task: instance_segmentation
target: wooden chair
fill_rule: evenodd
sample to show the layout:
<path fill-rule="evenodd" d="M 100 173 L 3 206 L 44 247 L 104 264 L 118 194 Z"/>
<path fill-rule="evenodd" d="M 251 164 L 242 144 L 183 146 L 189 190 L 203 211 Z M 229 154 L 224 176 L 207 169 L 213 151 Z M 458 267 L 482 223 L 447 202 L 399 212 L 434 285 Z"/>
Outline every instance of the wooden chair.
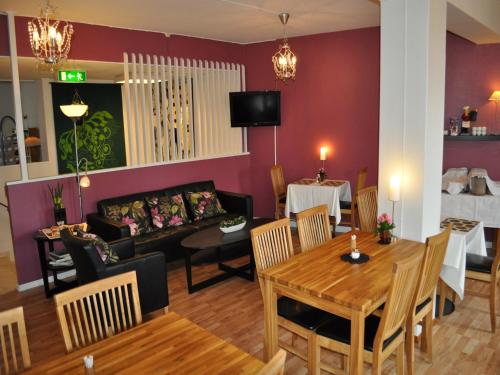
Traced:
<path fill-rule="evenodd" d="M 259 375 L 284 375 L 284 371 L 286 358 L 286 350 L 280 349 L 272 359 L 256 374 Z"/>
<path fill-rule="evenodd" d="M 284 178 L 283 170 L 281 165 L 277 164 L 272 167 L 271 168 L 270 172 L 273 188 L 275 200 L 275 219 L 279 219 L 281 210 L 284 210 L 286 205 L 286 199 L 287 189 Z"/>
<path fill-rule="evenodd" d="M 392 278 L 384 308 L 381 318 L 374 315 L 368 316 L 365 321 L 364 360 L 372 364 L 372 373 L 381 374 L 382 362 L 396 351 L 397 363 L 397 374 L 404 374 L 404 348 L 406 321 L 416 288 L 423 253 L 419 252 L 404 260 L 393 265 Z M 349 357 L 350 351 L 351 333 L 351 321 L 338 316 L 317 328 L 317 338 L 316 356 L 320 359 L 320 349 L 325 348 Z M 325 364 L 320 365 L 329 372 L 336 373 L 339 371 Z M 349 368 L 343 368 L 344 372 L 349 373 Z"/>
<path fill-rule="evenodd" d="M 497 238 L 496 247 L 496 253 L 494 257 L 484 256 L 473 254 L 466 254 L 466 278 L 490 284 L 489 303 L 490 301 L 490 320 L 492 332 L 496 333 L 496 311 L 497 285 L 500 278 L 500 242 Z"/>
<path fill-rule="evenodd" d="M 292 332 L 292 341 L 291 345 L 283 342 L 279 342 L 279 346 L 302 359 L 311 364 L 309 360 L 309 354 L 314 346 L 314 331 L 320 324 L 328 319 L 332 315 L 323 311 L 299 302 L 287 297 L 280 297 L 277 304 L 278 318 L 278 326 Z M 264 282 L 260 276 L 260 272 L 268 268 L 281 263 L 291 258 L 294 253 L 291 235 L 289 218 L 284 218 L 255 228 L 251 230 L 251 237 L 256 268 L 259 274 L 259 282 L 262 294 L 264 290 Z M 295 335 L 300 336 L 308 342 L 308 353 L 304 354 L 294 347 Z"/>
<path fill-rule="evenodd" d="M 24 316 L 23 307 L 17 307 L 12 309 L 0 312 L 0 345 L 2 353 L 2 357 L 0 359 L 0 374 L 4 374 L 17 373 L 30 367 L 31 367 L 31 363 L 28 344 Z M 21 355 L 22 367 L 18 364 L 19 358 L 18 359 L 19 354 Z M 20 347 L 20 354 L 16 349 L 16 343 L 18 343 Z M 18 338 L 16 340 L 15 327 L 17 325 L 17 334 Z M 12 366 L 11 368 L 10 362 L 12 362 Z"/>
<path fill-rule="evenodd" d="M 340 201 L 340 211 L 342 216 L 347 215 L 349 216 L 349 221 L 341 220 L 341 225 L 350 225 L 352 230 L 356 230 L 357 203 L 356 205 L 356 193 L 361 189 L 365 187 L 367 171 L 367 166 L 358 171 L 357 181 L 354 193 L 353 198 L 350 202 L 348 201 Z"/>
<path fill-rule="evenodd" d="M 375 232 L 377 227 L 377 211 L 378 207 L 377 198 L 377 186 L 369 186 L 371 187 L 364 188 L 360 190 L 356 194 L 356 199 L 358 216 L 359 218 L 360 230 L 366 232 Z"/>
<path fill-rule="evenodd" d="M 308 209 L 296 214 L 296 218 L 300 244 L 301 246 L 301 251 L 305 251 L 318 246 L 333 238 L 330 229 L 330 223 L 328 213 L 328 205 L 321 205 L 319 206 Z"/>
<path fill-rule="evenodd" d="M 82 347 L 138 325 L 142 322 L 142 318 L 137 285 L 136 272 L 132 271 L 87 284 L 62 293 L 56 294 L 54 298 L 59 322 L 67 352 L 72 352 L 76 348 Z"/>
<path fill-rule="evenodd" d="M 414 374 L 414 327 L 421 321 L 423 321 L 422 348 L 426 355 L 428 362 L 432 361 L 432 340 L 433 310 L 435 303 L 435 293 L 438 282 L 439 276 L 445 256 L 451 231 L 451 225 L 448 228 L 437 235 L 433 236 L 427 238 L 425 251 L 416 291 L 414 297 L 407 321 L 407 335 L 405 344 L 408 374 Z"/>

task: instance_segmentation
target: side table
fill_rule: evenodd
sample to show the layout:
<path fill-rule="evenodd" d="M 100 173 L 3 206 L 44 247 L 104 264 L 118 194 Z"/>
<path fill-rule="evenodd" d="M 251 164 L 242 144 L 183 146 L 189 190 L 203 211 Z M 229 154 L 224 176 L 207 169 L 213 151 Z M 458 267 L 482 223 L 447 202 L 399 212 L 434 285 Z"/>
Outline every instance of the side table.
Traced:
<path fill-rule="evenodd" d="M 56 266 L 50 265 L 49 260 L 46 255 L 46 245 L 48 245 L 48 252 L 57 252 L 54 248 L 54 243 L 62 240 L 59 238 L 49 239 L 44 234 L 37 232 L 33 237 L 37 244 L 38 252 L 40 263 L 46 298 L 49 298 L 55 294 L 65 290 L 69 289 L 78 285 L 77 280 L 65 281 L 57 278 L 57 273 L 71 270 L 75 268 L 74 266 Z M 54 280 L 54 287 L 50 288 L 48 271 L 52 272 Z M 56 253 L 65 252 L 63 251 L 59 251 Z"/>

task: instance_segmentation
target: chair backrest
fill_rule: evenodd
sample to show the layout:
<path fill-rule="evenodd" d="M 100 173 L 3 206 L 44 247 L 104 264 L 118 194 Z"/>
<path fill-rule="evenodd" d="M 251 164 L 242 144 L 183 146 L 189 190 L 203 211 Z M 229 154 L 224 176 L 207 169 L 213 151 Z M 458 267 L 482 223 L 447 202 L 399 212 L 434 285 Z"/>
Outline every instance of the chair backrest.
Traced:
<path fill-rule="evenodd" d="M 406 320 L 412 304 L 419 277 L 421 262 L 423 258 L 423 252 L 419 252 L 412 255 L 406 259 L 393 265 L 393 274 L 387 297 L 379 326 L 375 337 L 374 346 L 375 351 L 382 347 L 383 342 L 405 326 Z"/>
<path fill-rule="evenodd" d="M 286 194 L 286 186 L 284 178 L 283 169 L 281 165 L 277 164 L 277 165 L 272 166 L 270 172 L 275 198 L 278 199 L 285 194 Z"/>
<path fill-rule="evenodd" d="M 251 229 L 251 237 L 255 263 L 257 271 L 261 271 L 283 262 L 292 257 L 294 252 L 292 243 L 289 218 L 284 218 L 255 228 Z M 259 277 L 261 292 L 263 291 L 262 279 Z"/>
<path fill-rule="evenodd" d="M 0 374 L 7 373 L 16 373 L 31 366 L 31 364 L 24 317 L 23 307 L 17 307 L 12 309 L 0 312 L 0 344 L 2 355 L 0 358 Z M 17 343 L 20 347 L 20 352 L 16 348 Z M 17 340 L 16 337 L 15 326 L 17 326 Z M 20 358 L 22 362 L 22 367 L 20 366 L 19 362 Z"/>
<path fill-rule="evenodd" d="M 377 198 L 377 186 L 371 186 L 359 190 L 356 194 L 356 198 L 359 221 L 360 226 L 360 230 L 366 232 L 375 232 L 377 225 L 377 211 L 378 207 Z"/>
<path fill-rule="evenodd" d="M 358 171 L 357 181 L 356 188 L 356 192 L 364 188 L 365 187 L 367 172 L 367 167 L 364 167 Z"/>
<path fill-rule="evenodd" d="M 302 252 L 318 246 L 324 243 L 332 238 L 330 227 L 328 212 L 328 205 L 321 205 L 303 211 L 296 214 L 296 218 L 299 237 Z"/>
<path fill-rule="evenodd" d="M 82 347 L 138 325 L 142 322 L 142 318 L 137 285 L 136 272 L 132 271 L 90 283 L 55 295 L 56 310 L 67 352 L 71 352 L 76 347 Z"/>
<path fill-rule="evenodd" d="M 450 224 L 447 229 L 436 235 L 427 238 L 426 243 L 426 247 L 423 260 L 417 288 L 415 296 L 414 307 L 415 307 L 422 303 L 433 295 L 438 282 L 439 276 L 444 260 L 452 227 Z"/>
<path fill-rule="evenodd" d="M 285 366 L 286 356 L 286 350 L 280 349 L 273 357 L 256 375 L 283 375 Z"/>

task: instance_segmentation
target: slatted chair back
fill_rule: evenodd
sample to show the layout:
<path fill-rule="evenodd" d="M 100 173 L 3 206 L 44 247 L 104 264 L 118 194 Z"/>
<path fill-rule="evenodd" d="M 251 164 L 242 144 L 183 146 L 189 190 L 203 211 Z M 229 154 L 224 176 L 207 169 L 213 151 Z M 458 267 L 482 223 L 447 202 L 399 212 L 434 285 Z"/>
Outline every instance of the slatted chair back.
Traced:
<path fill-rule="evenodd" d="M 285 364 L 286 358 L 286 350 L 280 349 L 273 357 L 256 375 L 284 375 Z"/>
<path fill-rule="evenodd" d="M 272 166 L 270 171 L 273 188 L 275 198 L 280 198 L 284 195 L 286 194 L 286 185 L 285 183 L 283 169 L 281 165 L 277 164 L 277 165 Z"/>
<path fill-rule="evenodd" d="M 142 317 L 139 300 L 136 273 L 132 271 L 80 286 L 71 290 L 55 295 L 56 309 L 63 337 L 67 352 L 72 352 L 76 348 L 82 347 L 98 341 L 119 332 L 124 331 L 142 323 Z"/>
<path fill-rule="evenodd" d="M 357 191 L 356 195 L 356 199 L 359 221 L 360 226 L 360 230 L 366 232 L 375 232 L 377 225 L 377 211 L 378 207 L 377 198 L 377 186 L 370 186 Z"/>
<path fill-rule="evenodd" d="M 283 262 L 292 257 L 294 253 L 291 235 L 290 224 L 289 218 L 283 218 L 255 228 L 251 229 L 251 238 L 256 268 L 258 272 Z M 262 279 L 259 277 L 261 292 L 263 291 Z"/>
<path fill-rule="evenodd" d="M 0 374 L 4 374 L 17 373 L 30 367 L 31 363 L 25 324 L 23 307 L 17 307 L 12 309 L 0 312 L 0 344 L 2 355 L 0 358 Z"/>
<path fill-rule="evenodd" d="M 328 205 L 321 205 L 319 206 L 308 209 L 296 214 L 296 218 L 300 244 L 301 246 L 301 251 L 305 251 L 319 246 L 332 238 L 328 213 Z"/>
<path fill-rule="evenodd" d="M 356 192 L 364 188 L 365 187 L 367 172 L 367 167 L 361 168 L 358 172 L 356 187 Z"/>
<path fill-rule="evenodd" d="M 426 243 L 426 247 L 418 283 L 414 307 L 418 306 L 434 294 L 438 281 L 440 272 L 443 264 L 452 227 L 450 224 L 447 229 L 436 235 L 427 238 Z"/>
<path fill-rule="evenodd" d="M 405 326 L 408 314 L 413 301 L 418 281 L 423 257 L 423 252 L 419 252 L 406 259 L 393 265 L 393 273 L 391 283 L 379 326 L 374 341 L 374 348 L 382 348 L 383 342 Z"/>

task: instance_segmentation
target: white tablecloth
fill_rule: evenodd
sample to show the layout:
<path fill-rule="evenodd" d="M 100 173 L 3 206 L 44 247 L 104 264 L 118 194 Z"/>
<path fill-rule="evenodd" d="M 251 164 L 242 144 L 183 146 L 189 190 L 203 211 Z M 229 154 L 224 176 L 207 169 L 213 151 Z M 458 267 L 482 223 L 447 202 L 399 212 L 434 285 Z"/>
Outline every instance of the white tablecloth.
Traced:
<path fill-rule="evenodd" d="M 295 213 L 327 203 L 330 216 L 335 216 L 337 225 L 341 219 L 340 206 L 339 201 L 351 201 L 351 193 L 349 181 L 342 181 L 343 183 L 338 186 L 325 186 L 315 182 L 310 184 L 298 183 L 288 184 L 285 214 L 289 218 L 290 212 Z"/>
<path fill-rule="evenodd" d="M 469 194 L 465 194 L 451 195 L 447 193 L 442 193 L 441 210 L 441 218 L 452 217 L 478 221 L 482 221 L 485 227 L 500 228 L 500 196 L 487 195 L 481 196 L 477 196 Z"/>
<path fill-rule="evenodd" d="M 462 300 L 464 296 L 466 262 L 466 253 L 470 253 L 487 256 L 483 223 L 479 222 L 474 228 L 467 232 L 453 230 L 450 237 L 442 269 L 440 275 L 442 280 L 458 294 Z"/>

